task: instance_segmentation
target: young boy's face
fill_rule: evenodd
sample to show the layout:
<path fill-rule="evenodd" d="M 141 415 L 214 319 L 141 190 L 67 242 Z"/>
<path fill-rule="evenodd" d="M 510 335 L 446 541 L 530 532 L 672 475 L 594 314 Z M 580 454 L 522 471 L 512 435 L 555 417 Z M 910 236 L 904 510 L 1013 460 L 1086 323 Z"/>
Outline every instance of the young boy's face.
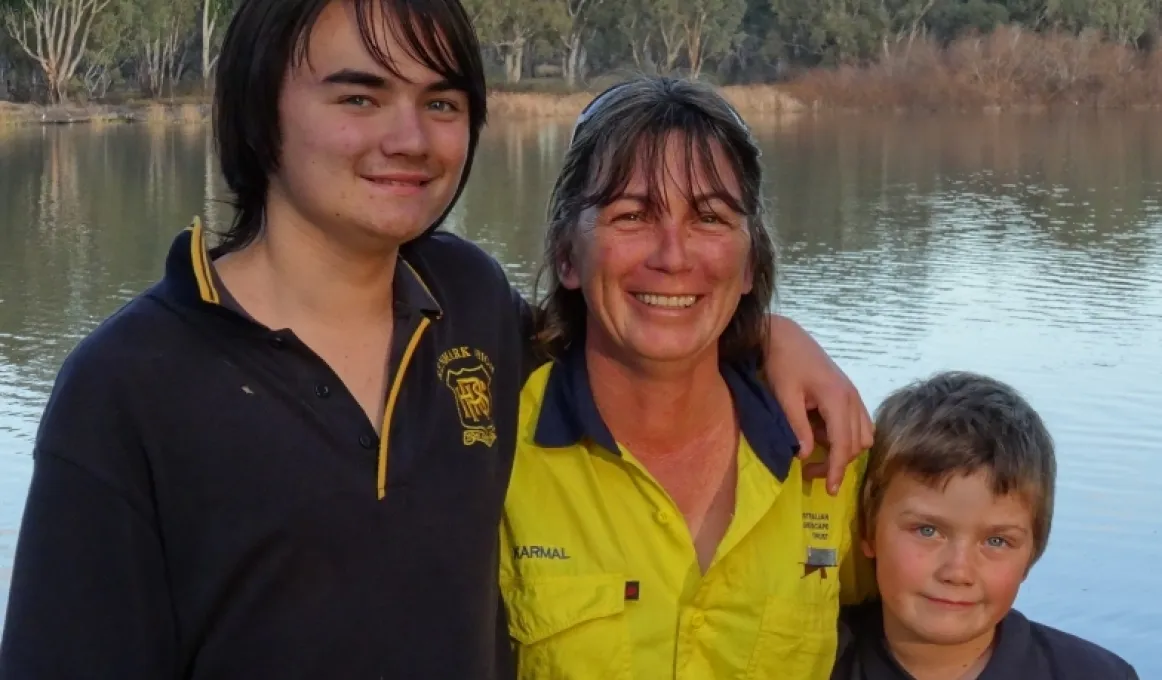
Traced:
<path fill-rule="evenodd" d="M 875 522 L 873 538 L 862 541 L 865 554 L 875 559 L 878 585 L 884 606 L 885 632 L 891 641 L 948 645 L 962 645 L 983 641 L 1009 611 L 1031 563 L 1034 546 L 1032 510 L 1022 497 L 1015 494 L 999 497 L 991 492 L 988 474 L 982 471 L 968 476 L 954 475 L 943 488 L 930 486 L 910 475 L 900 474 L 889 482 Z"/>

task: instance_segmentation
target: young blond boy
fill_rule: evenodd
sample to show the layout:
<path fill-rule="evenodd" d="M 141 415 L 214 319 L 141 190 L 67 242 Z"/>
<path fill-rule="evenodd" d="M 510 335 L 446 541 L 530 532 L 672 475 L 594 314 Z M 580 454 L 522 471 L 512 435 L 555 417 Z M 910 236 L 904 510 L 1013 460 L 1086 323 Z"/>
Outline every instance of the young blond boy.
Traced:
<path fill-rule="evenodd" d="M 1126 661 L 1097 645 L 1025 618 L 1012 606 L 1022 582 L 1045 550 L 1051 526 L 1056 467 L 1053 441 L 1035 410 L 1012 387 L 984 376 L 951 371 L 908 386 L 890 395 L 877 411 L 876 440 L 869 456 L 861 503 L 864 553 L 874 560 L 881 600 L 844 611 L 840 650 L 831 680 L 1137 680 L 1136 672 Z"/>

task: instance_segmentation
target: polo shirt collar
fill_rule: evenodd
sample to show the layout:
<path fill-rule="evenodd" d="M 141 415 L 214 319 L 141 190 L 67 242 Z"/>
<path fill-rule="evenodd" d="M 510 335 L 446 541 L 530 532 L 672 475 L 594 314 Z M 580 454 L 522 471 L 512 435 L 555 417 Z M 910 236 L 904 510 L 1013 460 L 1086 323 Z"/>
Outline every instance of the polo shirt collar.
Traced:
<path fill-rule="evenodd" d="M 1038 678 L 1037 647 L 1034 643 L 1030 622 L 1018 610 L 1010 610 L 998 625 L 991 657 L 977 680 L 1005 680 L 1009 678 Z M 912 677 L 895 659 L 888 648 L 882 622 L 882 603 L 878 602 L 859 607 L 857 615 L 864 619 L 854 626 L 855 640 L 858 658 L 856 668 L 864 671 L 859 677 L 876 678 L 895 678 L 902 680 Z"/>
<path fill-rule="evenodd" d="M 621 455 L 616 441 L 597 409 L 588 376 L 583 342 L 579 342 L 564 352 L 550 371 L 534 435 L 534 441 L 539 447 L 560 448 L 576 445 L 586 438 L 616 455 Z M 784 481 L 799 447 L 796 437 L 782 409 L 759 378 L 759 366 L 757 360 L 733 363 L 721 362 L 720 369 L 729 389 L 739 418 L 742 434 L 760 459 L 777 479 Z"/>
<path fill-rule="evenodd" d="M 208 247 L 206 231 L 199 218 L 195 217 L 192 223 L 174 239 L 167 257 L 164 276 L 161 286 L 163 291 L 177 300 L 190 305 L 208 305 L 218 308 L 224 307 L 228 301 L 225 291 L 220 289 L 210 263 L 219 253 Z M 442 309 L 432 293 L 413 266 L 400 253 L 393 279 L 393 294 L 399 311 L 417 310 L 425 314 L 439 318 L 442 314 Z"/>

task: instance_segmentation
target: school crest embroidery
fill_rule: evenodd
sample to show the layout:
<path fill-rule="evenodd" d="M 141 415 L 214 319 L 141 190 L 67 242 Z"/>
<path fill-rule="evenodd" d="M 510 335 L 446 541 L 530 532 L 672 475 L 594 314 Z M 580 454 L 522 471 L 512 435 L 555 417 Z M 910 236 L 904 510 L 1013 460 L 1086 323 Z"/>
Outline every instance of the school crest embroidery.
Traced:
<path fill-rule="evenodd" d="M 497 437 L 492 414 L 491 380 L 494 373 L 494 368 L 489 357 L 480 350 L 462 346 L 450 349 L 441 354 L 437 362 L 437 375 L 454 397 L 462 429 L 462 442 L 466 446 L 479 443 L 491 448 Z"/>

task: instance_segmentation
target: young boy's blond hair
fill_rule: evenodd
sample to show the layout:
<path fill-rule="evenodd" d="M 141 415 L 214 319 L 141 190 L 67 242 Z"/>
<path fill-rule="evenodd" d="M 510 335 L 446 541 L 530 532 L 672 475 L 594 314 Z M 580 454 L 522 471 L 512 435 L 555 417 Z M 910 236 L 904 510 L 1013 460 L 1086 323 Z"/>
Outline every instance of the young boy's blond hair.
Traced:
<path fill-rule="evenodd" d="M 876 517 L 889 482 L 898 475 L 908 474 L 936 488 L 954 476 L 986 471 L 997 497 L 1017 493 L 1032 511 L 1034 540 L 1032 566 L 1045 551 L 1050 533 L 1054 503 L 1056 468 L 1054 442 L 1039 414 L 1015 389 L 993 378 L 969 372 L 944 372 L 894 391 L 877 409 L 875 442 L 869 456 L 861 499 L 861 524 L 865 537 L 873 537 Z"/>

